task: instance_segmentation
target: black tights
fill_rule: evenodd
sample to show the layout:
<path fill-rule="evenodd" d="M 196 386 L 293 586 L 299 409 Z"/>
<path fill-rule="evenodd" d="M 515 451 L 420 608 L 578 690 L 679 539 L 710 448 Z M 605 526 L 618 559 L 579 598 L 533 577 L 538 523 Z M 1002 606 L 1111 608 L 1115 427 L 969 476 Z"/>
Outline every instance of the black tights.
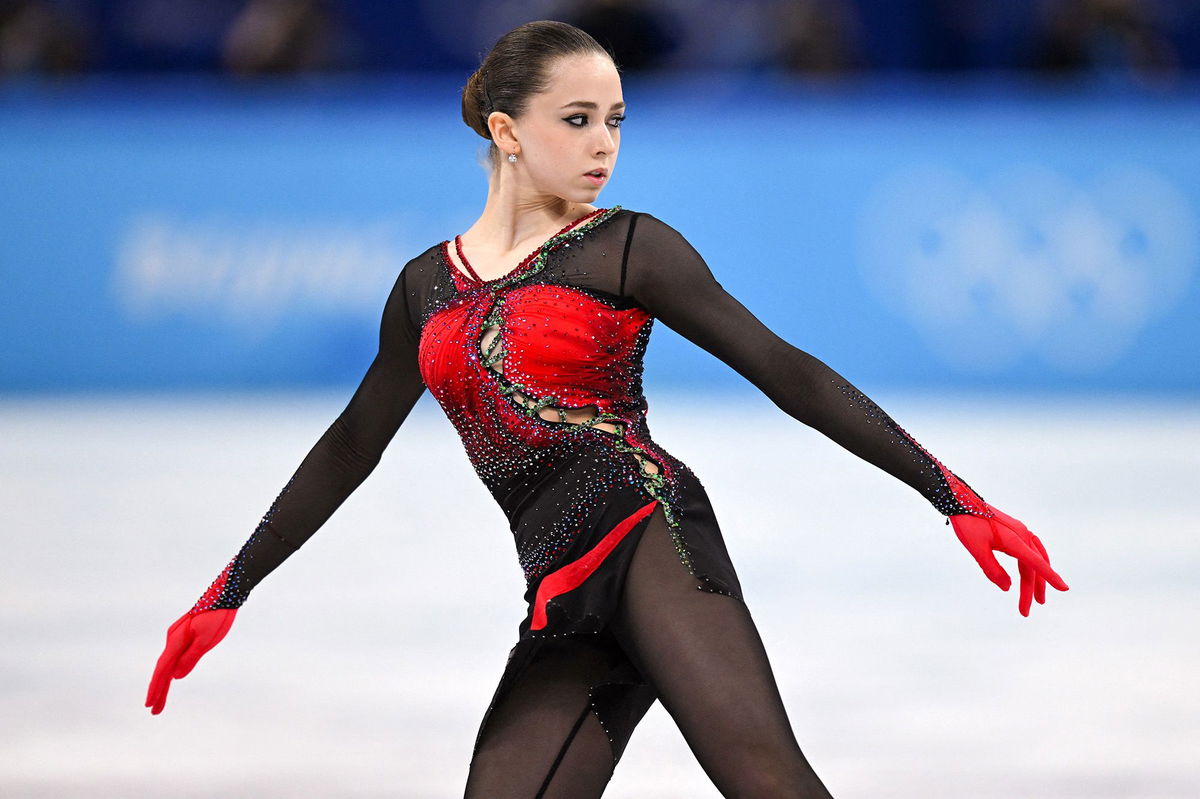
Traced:
<path fill-rule="evenodd" d="M 688 574 L 675 551 L 660 509 L 655 510 L 641 537 L 629 571 L 619 609 L 609 628 L 616 641 L 653 687 L 704 770 L 724 797 L 787 799 L 824 799 L 830 796 L 800 750 L 792 730 L 764 648 L 747 606 L 736 598 L 697 589 L 695 578 Z M 612 655 L 586 635 L 566 641 L 550 641 L 492 712 L 467 778 L 466 799 L 587 799 L 601 796 L 613 773 L 613 752 L 605 730 L 590 709 L 588 689 L 608 671 Z"/>

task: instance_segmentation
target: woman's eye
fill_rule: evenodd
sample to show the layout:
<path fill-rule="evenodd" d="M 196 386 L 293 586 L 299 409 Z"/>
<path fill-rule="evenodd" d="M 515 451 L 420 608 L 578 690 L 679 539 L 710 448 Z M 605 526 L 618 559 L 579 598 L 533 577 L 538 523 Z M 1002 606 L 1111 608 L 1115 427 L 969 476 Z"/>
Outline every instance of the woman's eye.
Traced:
<path fill-rule="evenodd" d="M 579 114 L 564 118 L 568 123 L 576 127 L 582 127 L 586 125 L 588 120 L 587 116 L 583 114 Z M 624 115 L 613 116 L 609 123 L 613 128 L 619 128 L 625 119 Z"/>

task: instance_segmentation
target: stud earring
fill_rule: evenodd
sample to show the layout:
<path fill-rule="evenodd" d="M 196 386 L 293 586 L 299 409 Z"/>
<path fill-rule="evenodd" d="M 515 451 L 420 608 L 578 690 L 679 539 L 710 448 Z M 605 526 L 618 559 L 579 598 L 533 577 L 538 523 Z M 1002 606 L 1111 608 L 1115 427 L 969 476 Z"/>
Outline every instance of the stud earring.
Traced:
<path fill-rule="evenodd" d="M 511 163 L 516 163 L 518 159 L 517 153 L 510 153 L 508 156 L 508 161 Z"/>

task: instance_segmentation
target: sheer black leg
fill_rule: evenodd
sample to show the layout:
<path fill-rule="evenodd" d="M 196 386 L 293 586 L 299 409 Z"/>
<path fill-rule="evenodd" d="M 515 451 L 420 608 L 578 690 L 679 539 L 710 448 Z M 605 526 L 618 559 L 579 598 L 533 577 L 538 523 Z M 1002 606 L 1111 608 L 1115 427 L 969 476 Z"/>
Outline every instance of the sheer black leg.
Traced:
<path fill-rule="evenodd" d="M 548 641 L 493 710 L 484 729 L 478 751 L 471 764 L 465 792 L 466 799 L 588 799 L 602 795 L 614 772 L 613 751 L 607 735 L 591 708 L 588 688 L 601 680 L 612 664 L 613 654 L 589 635 Z"/>
<path fill-rule="evenodd" d="M 655 510 L 641 537 L 628 574 L 620 607 L 610 628 L 629 657 L 651 683 L 701 765 L 723 796 L 781 799 L 832 799 L 800 749 L 789 721 L 763 645 L 747 606 L 737 598 L 697 589 L 696 579 L 687 572 L 674 548 L 660 508 Z"/>

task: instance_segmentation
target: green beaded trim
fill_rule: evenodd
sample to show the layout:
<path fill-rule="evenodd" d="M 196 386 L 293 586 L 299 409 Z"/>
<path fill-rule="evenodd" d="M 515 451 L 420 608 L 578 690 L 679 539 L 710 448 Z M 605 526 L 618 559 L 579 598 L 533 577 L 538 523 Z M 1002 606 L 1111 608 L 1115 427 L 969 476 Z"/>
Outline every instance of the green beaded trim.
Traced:
<path fill-rule="evenodd" d="M 662 474 L 662 465 L 648 456 L 644 449 L 629 445 L 620 437 L 616 442 L 616 447 L 620 452 L 637 453 L 645 459 L 638 462 L 641 475 L 645 478 L 644 487 L 653 498 L 658 501 L 668 525 L 668 529 L 677 552 L 684 565 L 692 575 L 697 575 L 680 530 L 680 526 L 670 503 L 664 496 L 666 481 Z M 650 460 L 658 466 L 660 472 L 649 472 L 646 468 L 645 460 Z"/>
<path fill-rule="evenodd" d="M 555 235 L 544 243 L 531 263 L 523 270 L 500 279 L 494 284 L 493 291 L 529 277 L 544 268 L 550 251 L 555 249 L 569 238 L 581 238 L 584 233 L 609 218 L 623 208 L 619 204 L 606 209 L 590 220 L 571 230 Z"/>
<path fill-rule="evenodd" d="M 492 308 L 488 316 L 481 324 L 480 333 L 476 343 L 476 352 L 481 354 L 481 361 L 484 367 L 489 368 L 495 363 L 503 358 L 506 353 L 502 350 L 496 351 L 501 342 L 501 331 L 502 319 L 499 312 L 504 300 L 503 297 L 494 297 Z M 488 330 L 494 326 L 498 330 L 485 351 L 482 346 L 482 341 Z"/>
<path fill-rule="evenodd" d="M 586 231 L 606 220 L 623 207 L 617 204 L 576 228 L 554 236 L 545 243 L 528 266 L 523 270 L 496 281 L 489 290 L 494 302 L 482 324 L 475 345 L 475 352 L 481 355 L 480 362 L 496 380 L 500 391 L 512 401 L 513 405 L 538 422 L 549 424 L 561 424 L 574 435 L 601 422 L 612 422 L 617 430 L 596 429 L 615 438 L 616 449 L 621 452 L 639 454 L 639 474 L 644 479 L 643 486 L 649 495 L 658 502 L 663 511 L 673 543 L 682 562 L 691 574 L 696 575 L 694 565 L 682 536 L 677 516 L 665 495 L 666 481 L 662 473 L 663 466 L 646 452 L 644 448 L 629 445 L 623 440 L 628 423 L 622 418 L 612 413 L 602 413 L 582 422 L 570 422 L 567 418 L 566 409 L 557 397 L 549 395 L 538 398 L 526 387 L 510 380 L 491 366 L 504 357 L 504 349 L 497 351 L 503 332 L 503 321 L 499 312 L 504 298 L 497 293 L 505 287 L 529 277 L 544 268 L 549 253 L 570 238 L 581 238 Z M 553 405 L 559 416 L 559 422 L 545 419 L 538 411 Z M 493 326 L 497 328 L 496 335 L 485 349 L 482 343 L 487 331 Z M 531 405 L 512 396 L 516 391 L 534 400 Z M 658 466 L 659 472 L 649 472 L 646 467 L 647 460 Z"/>
<path fill-rule="evenodd" d="M 666 480 L 662 473 L 663 465 L 649 455 L 644 448 L 630 445 L 623 440 L 628 423 L 620 416 L 610 413 L 599 413 L 595 416 L 582 422 L 568 422 L 565 410 L 556 396 L 548 395 L 535 399 L 532 404 L 527 404 L 511 396 L 515 392 L 519 392 L 530 398 L 536 397 L 526 386 L 508 380 L 496 372 L 500 391 L 511 399 L 515 406 L 537 421 L 550 424 L 563 424 L 571 434 L 576 434 L 583 429 L 590 428 L 601 422 L 612 422 L 617 429 L 613 431 L 602 428 L 594 428 L 615 438 L 615 449 L 624 453 L 634 453 L 642 457 L 638 461 L 639 473 L 643 480 L 643 487 L 652 498 L 658 501 L 663 511 L 673 543 L 682 562 L 691 574 L 696 575 L 693 564 L 680 530 L 679 522 L 671 504 L 665 496 Z M 542 408 L 552 405 L 559 412 L 560 422 L 545 419 L 539 412 Z M 647 461 L 654 463 L 659 468 L 658 473 L 647 470 Z"/>
<path fill-rule="evenodd" d="M 498 372 L 489 368 L 504 357 L 504 351 L 495 352 L 501 337 L 500 327 L 502 323 L 499 311 L 504 299 L 498 292 L 505 287 L 513 283 L 527 278 L 544 268 L 549 252 L 557 248 L 560 244 L 573 237 L 579 239 L 589 230 L 614 215 L 622 206 L 616 205 L 599 213 L 591 219 L 575 228 L 553 236 L 542 245 L 535 257 L 525 269 L 498 280 L 492 285 L 489 292 L 493 300 L 488 316 L 483 320 L 476 343 L 475 353 L 482 353 L 481 364 L 494 373 Z M 482 347 L 482 340 L 488 329 L 493 326 L 498 327 L 497 334 L 484 351 Z M 560 410 L 560 417 L 565 422 L 565 415 Z"/>

